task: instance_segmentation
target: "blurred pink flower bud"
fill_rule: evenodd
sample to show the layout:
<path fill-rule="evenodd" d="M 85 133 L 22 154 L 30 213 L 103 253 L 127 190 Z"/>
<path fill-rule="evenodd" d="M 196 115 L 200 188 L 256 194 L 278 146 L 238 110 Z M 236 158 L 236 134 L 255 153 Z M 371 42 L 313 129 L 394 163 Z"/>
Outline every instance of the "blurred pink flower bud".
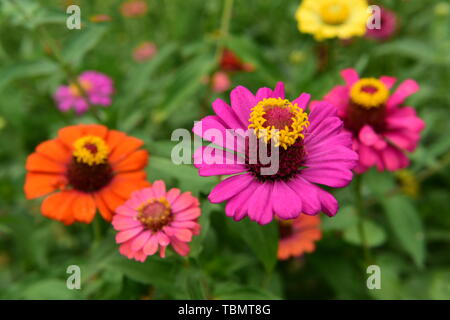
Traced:
<path fill-rule="evenodd" d="M 155 44 L 151 42 L 143 42 L 134 49 L 133 54 L 133 59 L 137 62 L 143 62 L 148 60 L 152 58 L 157 52 L 157 48 Z"/>

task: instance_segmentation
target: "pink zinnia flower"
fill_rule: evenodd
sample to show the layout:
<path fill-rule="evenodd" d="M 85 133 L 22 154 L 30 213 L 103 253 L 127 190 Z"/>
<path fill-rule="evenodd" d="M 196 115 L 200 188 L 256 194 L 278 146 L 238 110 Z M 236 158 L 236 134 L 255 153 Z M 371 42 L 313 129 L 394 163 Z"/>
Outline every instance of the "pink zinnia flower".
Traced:
<path fill-rule="evenodd" d="M 222 71 L 218 71 L 213 74 L 211 81 L 213 83 L 211 83 L 213 91 L 220 93 L 224 92 L 230 89 L 231 83 L 231 81 L 227 73 Z"/>
<path fill-rule="evenodd" d="M 123 3 L 122 4 L 120 10 L 121 14 L 125 17 L 131 18 L 135 17 L 139 17 L 144 15 L 146 14 L 148 10 L 148 6 L 146 1 L 142 0 L 130 0 Z"/>
<path fill-rule="evenodd" d="M 337 116 L 335 108 L 326 102 L 317 104 L 308 115 L 306 107 L 311 95 L 304 93 L 291 102 L 285 98 L 283 83 L 278 83 L 275 90 L 260 88 L 255 95 L 241 85 L 231 91 L 231 106 L 220 99 L 215 100 L 212 105 L 216 115 L 208 116 L 197 122 L 193 129 L 194 133 L 222 148 L 230 150 L 216 149 L 211 145 L 199 148 L 194 155 L 194 162 L 201 176 L 234 175 L 221 182 L 210 192 L 208 199 L 213 203 L 226 202 L 226 215 L 239 221 L 246 216 L 261 224 L 267 224 L 275 217 L 282 219 L 294 219 L 302 212 L 311 215 L 318 214 L 321 210 L 331 217 L 338 212 L 338 204 L 335 197 L 315 184 L 326 185 L 332 187 L 344 187 L 351 181 L 353 169 L 357 162 L 357 154 L 351 150 L 351 135 L 342 131 L 343 123 Z M 259 157 L 255 163 L 254 155 L 267 146 L 278 152 L 279 167 L 275 172 L 262 171 L 270 166 Z M 252 146 L 255 135 L 261 138 L 256 146 Z M 222 137 L 216 137 L 217 131 Z"/>
<path fill-rule="evenodd" d="M 419 90 L 419 86 L 416 81 L 409 79 L 401 83 L 393 93 L 389 92 L 396 81 L 394 77 L 383 76 L 378 79 L 374 78 L 360 78 L 354 69 L 347 69 L 340 72 L 347 85 L 334 87 L 323 99 L 333 104 L 338 109 L 338 114 L 344 121 L 346 130 L 353 135 L 353 149 L 359 153 L 359 165 L 355 170 L 359 173 L 366 171 L 369 167 L 376 166 L 379 171 L 387 170 L 392 171 L 407 167 L 410 163 L 405 153 L 414 151 L 420 138 L 420 133 L 426 124 L 417 116 L 414 109 L 403 105 L 406 98 Z"/>
<path fill-rule="evenodd" d="M 142 262 L 146 260 L 147 256 L 155 254 L 159 250 L 161 257 L 165 257 L 166 248 L 170 244 L 177 253 L 183 256 L 188 255 L 190 249 L 188 244 L 191 240 L 193 235 L 198 235 L 200 231 L 200 225 L 197 221 L 201 213 L 198 199 L 192 196 L 190 192 L 180 193 L 180 189 L 174 188 L 167 191 L 163 181 L 155 181 L 151 187 L 134 192 L 129 200 L 116 209 L 116 213 L 112 221 L 112 225 L 118 232 L 116 236 L 116 242 L 120 244 L 120 253 L 128 257 Z"/>
<path fill-rule="evenodd" d="M 137 62 L 143 62 L 149 60 L 156 54 L 157 50 L 156 46 L 154 43 L 150 42 L 147 41 L 142 43 L 134 49 L 133 54 L 133 59 Z"/>
<path fill-rule="evenodd" d="M 85 97 L 77 85 L 73 83 L 68 86 L 60 86 L 57 90 L 54 96 L 59 109 L 64 112 L 73 109 L 79 114 L 86 112 L 89 108 L 89 104 L 94 105 L 108 106 L 112 104 L 111 96 L 114 91 L 112 80 L 107 76 L 101 73 L 94 71 L 87 71 L 78 76 L 78 82 L 82 88 L 86 96 Z"/>
<path fill-rule="evenodd" d="M 367 28 L 365 36 L 371 38 L 382 40 L 386 40 L 390 38 L 395 32 L 397 27 L 397 18 L 394 12 L 387 9 L 381 6 L 380 29 L 371 29 Z"/>

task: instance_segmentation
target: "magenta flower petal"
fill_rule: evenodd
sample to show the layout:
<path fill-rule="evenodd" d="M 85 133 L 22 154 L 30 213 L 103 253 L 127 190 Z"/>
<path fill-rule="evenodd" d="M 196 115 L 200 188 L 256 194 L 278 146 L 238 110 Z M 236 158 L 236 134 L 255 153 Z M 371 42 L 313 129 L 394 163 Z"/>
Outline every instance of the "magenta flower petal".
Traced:
<path fill-rule="evenodd" d="M 401 83 L 397 89 L 392 95 L 389 99 L 387 103 L 388 108 L 402 104 L 405 100 L 408 97 L 413 94 L 417 92 L 420 88 L 417 82 L 413 80 L 409 79 Z"/>
<path fill-rule="evenodd" d="M 217 99 L 213 102 L 212 107 L 217 116 L 222 119 L 222 120 L 226 125 L 229 128 L 239 128 L 246 129 L 246 125 L 239 118 L 235 113 L 231 107 L 221 99 Z"/>
<path fill-rule="evenodd" d="M 292 219 L 303 213 L 314 215 L 322 210 L 329 215 L 336 214 L 338 207 L 334 198 L 313 183 L 322 184 L 334 187 L 346 186 L 351 180 L 353 175 L 351 170 L 356 166 L 358 157 L 351 149 L 352 137 L 350 133 L 343 130 L 343 122 L 338 118 L 336 109 L 328 102 L 316 103 L 309 113 L 306 107 L 311 95 L 303 93 L 291 103 L 284 98 L 284 84 L 278 83 L 274 91 L 268 88 L 260 88 L 256 94 L 256 98 L 245 88 L 239 87 L 231 91 L 231 106 L 236 115 L 246 115 L 245 122 L 249 128 L 241 138 L 239 147 L 235 148 L 241 155 L 232 152 L 224 153 L 220 150 L 214 151 L 215 145 L 199 148 L 194 155 L 195 165 L 199 170 L 199 175 L 227 175 L 239 173 L 226 179 L 213 188 L 208 198 L 211 203 L 227 202 L 225 207 L 226 215 L 238 221 L 246 216 L 260 224 L 267 224 L 275 217 L 282 219 Z M 257 139 L 255 133 L 275 127 L 284 132 L 279 136 L 283 141 L 283 145 L 275 145 L 279 158 L 273 171 L 268 171 L 269 165 L 260 158 L 255 157 L 252 152 L 260 153 L 262 145 L 274 143 L 267 139 Z M 235 118 L 229 119 L 229 113 L 225 103 L 216 101 L 214 109 L 218 115 L 226 114 L 221 121 L 217 116 L 208 116 L 202 119 L 203 129 L 197 124 L 193 127 L 193 132 L 211 142 L 215 140 L 206 136 L 205 128 L 215 129 L 227 137 L 224 125 L 240 125 Z M 222 142 L 214 144 L 222 147 L 226 144 Z M 249 144 L 253 141 L 260 141 L 255 145 Z"/>
<path fill-rule="evenodd" d="M 229 199 L 241 191 L 251 183 L 253 179 L 250 174 L 244 174 L 240 175 L 236 175 L 228 178 L 218 184 L 210 193 L 208 197 L 209 201 L 213 203 L 219 203 Z"/>

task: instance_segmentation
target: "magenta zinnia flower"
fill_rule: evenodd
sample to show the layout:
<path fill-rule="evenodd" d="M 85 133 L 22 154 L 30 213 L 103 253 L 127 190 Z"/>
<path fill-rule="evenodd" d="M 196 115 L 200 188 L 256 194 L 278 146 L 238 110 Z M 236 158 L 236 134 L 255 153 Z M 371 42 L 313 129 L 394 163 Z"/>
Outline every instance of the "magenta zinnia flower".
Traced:
<path fill-rule="evenodd" d="M 405 153 L 414 151 L 420 138 L 420 133 L 426 124 L 417 116 L 414 109 L 403 105 L 406 98 L 419 90 L 419 86 L 416 81 L 409 79 L 401 83 L 393 93 L 389 92 L 396 81 L 394 77 L 383 76 L 378 79 L 374 78 L 360 78 L 354 69 L 347 69 L 340 72 L 347 85 L 334 87 L 323 99 L 333 104 L 338 109 L 338 114 L 344 121 L 346 130 L 353 134 L 353 147 L 359 154 L 359 165 L 355 170 L 359 173 L 366 171 L 369 167 L 376 166 L 379 171 L 387 170 L 392 171 L 407 167 L 410 163 Z"/>
<path fill-rule="evenodd" d="M 397 25 L 397 18 L 394 12 L 387 9 L 381 6 L 380 17 L 380 29 L 375 29 L 377 28 L 371 29 L 367 28 L 365 36 L 369 38 L 372 38 L 380 40 L 386 40 L 390 38 L 396 31 Z"/>
<path fill-rule="evenodd" d="M 114 91 L 112 80 L 107 76 L 101 73 L 94 71 L 86 71 L 78 77 L 78 82 L 82 89 L 82 91 L 74 82 L 68 86 L 60 86 L 57 90 L 54 96 L 59 109 L 62 111 L 67 111 L 73 108 L 79 115 L 87 111 L 90 105 L 110 106 L 112 102 L 111 97 Z"/>
<path fill-rule="evenodd" d="M 163 181 L 155 181 L 151 187 L 134 192 L 129 200 L 116 209 L 116 213 L 112 221 L 112 225 L 118 232 L 116 236 L 116 242 L 120 244 L 120 253 L 128 257 L 142 262 L 150 255 L 154 254 L 159 250 L 161 257 L 165 257 L 166 248 L 170 244 L 178 254 L 185 256 L 191 251 L 188 244 L 191 240 L 193 235 L 198 235 L 200 231 L 200 225 L 197 221 L 201 213 L 198 199 L 192 196 L 190 192 L 180 193 L 180 189 L 174 188 L 167 191 Z"/>
<path fill-rule="evenodd" d="M 306 108 L 310 95 L 304 93 L 291 102 L 285 98 L 283 83 L 278 83 L 274 91 L 268 88 L 260 88 L 255 95 L 241 85 L 231 91 L 231 106 L 218 98 L 212 105 L 216 115 L 205 117 L 193 127 L 194 133 L 222 148 L 229 150 L 215 149 L 211 145 L 199 148 L 194 155 L 194 162 L 201 176 L 224 175 L 233 175 L 218 184 L 210 193 L 208 199 L 213 203 L 226 202 L 226 215 L 239 221 L 246 216 L 261 224 L 268 224 L 275 216 L 281 219 L 294 219 L 302 212 L 313 216 L 321 211 L 332 217 L 338 210 L 338 204 L 335 197 L 315 184 L 320 184 L 332 187 L 344 187 L 351 181 L 353 169 L 357 162 L 357 154 L 351 150 L 351 134 L 342 131 L 343 122 L 336 116 L 336 109 L 327 102 L 317 104 L 308 115 Z M 268 165 L 260 159 L 252 162 L 252 154 L 258 154 L 261 147 L 273 147 L 278 153 L 279 166 L 277 172 L 264 175 L 262 169 L 267 169 Z M 260 139 L 255 149 L 249 142 L 256 134 Z M 233 129 L 236 135 L 232 137 Z M 218 132 L 222 137 L 216 137 Z"/>

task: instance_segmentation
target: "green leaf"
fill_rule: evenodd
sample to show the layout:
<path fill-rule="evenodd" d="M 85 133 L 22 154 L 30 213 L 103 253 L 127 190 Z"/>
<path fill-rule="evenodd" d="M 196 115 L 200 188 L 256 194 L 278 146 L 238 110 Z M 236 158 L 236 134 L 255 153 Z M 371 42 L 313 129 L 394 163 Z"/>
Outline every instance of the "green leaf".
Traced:
<path fill-rule="evenodd" d="M 370 247 L 374 247 L 382 245 L 386 240 L 386 234 L 384 230 L 378 225 L 375 222 L 365 219 L 364 224 L 364 228 L 367 244 Z M 343 238 L 348 242 L 355 245 L 362 245 L 361 237 L 359 232 L 359 228 L 357 224 L 353 224 L 353 225 L 346 229 L 343 234 Z"/>
<path fill-rule="evenodd" d="M 24 299 L 37 300 L 35 299 L 44 300 L 64 300 L 75 299 L 80 298 L 79 294 L 80 290 L 71 290 L 67 288 L 65 279 L 45 279 L 32 284 L 30 286 L 26 287 L 22 294 Z"/>
<path fill-rule="evenodd" d="M 54 74 L 58 70 L 58 66 L 50 60 L 46 59 L 40 59 L 40 60 L 21 62 L 11 65 L 5 67 L 0 70 L 0 88 L 15 80 L 38 76 Z"/>
<path fill-rule="evenodd" d="M 382 199 L 382 203 L 385 209 L 385 212 L 392 229 L 402 247 L 413 259 L 417 266 L 422 267 L 425 259 L 425 247 L 424 234 L 422 222 L 415 207 L 408 198 L 401 196 L 397 196 L 393 197 L 387 197 Z"/>
<path fill-rule="evenodd" d="M 373 195 L 380 198 L 383 198 L 390 192 L 396 187 L 395 180 L 392 174 L 386 171 L 384 172 L 380 172 L 373 168 L 363 175 L 364 184 L 366 184 Z"/>
<path fill-rule="evenodd" d="M 172 259 L 167 258 L 164 260 L 155 256 L 148 257 L 146 261 L 143 263 L 127 259 L 125 256 L 117 256 L 107 267 L 107 269 L 111 269 L 122 273 L 126 276 L 133 280 L 144 284 L 153 285 L 159 288 L 173 291 L 176 284 L 174 284 L 174 279 L 179 272 L 180 262 L 174 263 Z"/>
<path fill-rule="evenodd" d="M 202 177 L 198 175 L 198 170 L 192 166 L 182 164 L 178 165 L 174 164 L 170 159 L 154 156 L 150 160 L 148 171 L 151 180 L 160 179 L 176 179 L 179 183 L 179 187 L 183 190 L 188 191 L 209 193 L 209 192 L 217 181 L 217 178 L 213 177 Z"/>
<path fill-rule="evenodd" d="M 68 41 L 62 52 L 65 61 L 73 64 L 78 66 L 88 52 L 95 47 L 100 40 L 107 31 L 107 27 L 104 25 L 90 25 L 87 27 L 77 30 L 69 31 L 74 34 Z"/>
<path fill-rule="evenodd" d="M 276 222 L 273 222 L 267 225 L 263 226 L 255 222 L 248 219 L 243 219 L 242 221 L 236 222 L 229 222 L 233 231 L 240 235 L 250 248 L 253 250 L 257 257 L 264 266 L 267 272 L 271 272 L 273 269 L 277 261 L 278 237 L 278 226 Z"/>
<path fill-rule="evenodd" d="M 214 292 L 214 299 L 223 300 L 276 300 L 281 298 L 276 296 L 271 293 L 261 289 L 253 287 L 247 286 L 242 286 L 235 283 L 222 283 L 217 285 Z"/>

